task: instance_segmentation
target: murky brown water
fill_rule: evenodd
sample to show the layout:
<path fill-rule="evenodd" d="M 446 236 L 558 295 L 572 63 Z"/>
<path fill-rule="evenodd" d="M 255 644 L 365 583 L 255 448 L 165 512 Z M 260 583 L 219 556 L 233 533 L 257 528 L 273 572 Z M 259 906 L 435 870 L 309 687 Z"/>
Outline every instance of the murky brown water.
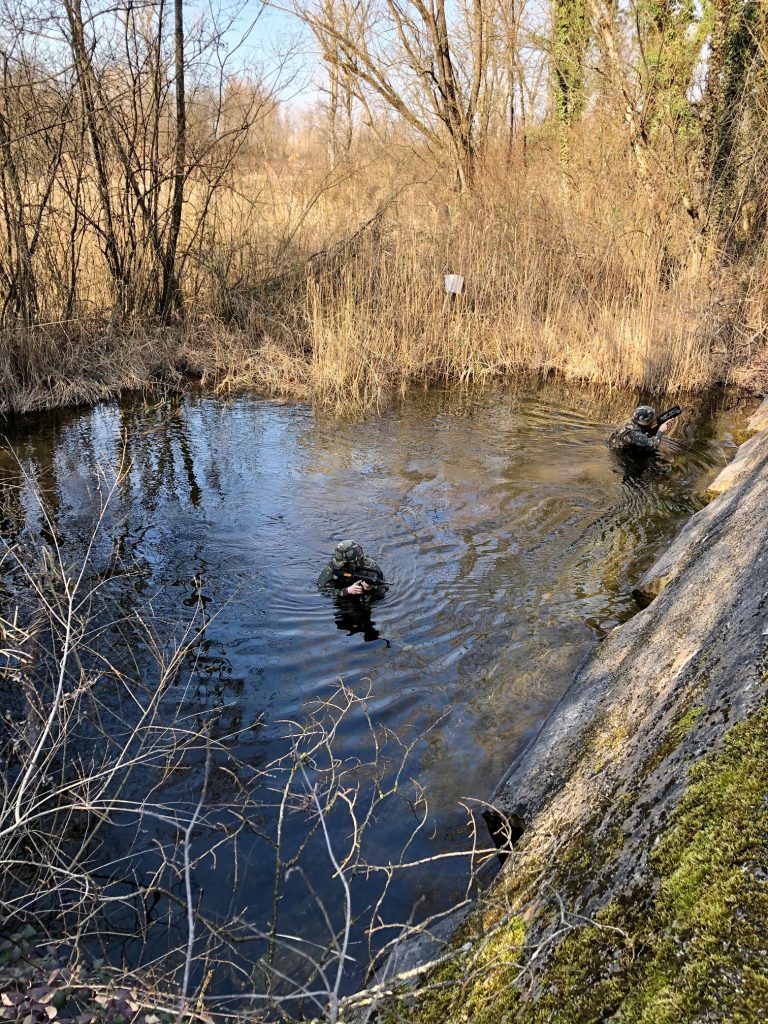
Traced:
<path fill-rule="evenodd" d="M 467 847 L 461 798 L 487 799 L 500 775 L 564 690 L 578 661 L 612 628 L 637 610 L 630 594 L 640 572 L 702 502 L 702 487 L 727 460 L 743 414 L 719 410 L 717 400 L 682 419 L 663 459 L 641 472 L 618 461 L 605 446 L 611 427 L 634 404 L 632 396 L 599 396 L 574 388 L 546 385 L 463 396 L 418 393 L 381 419 L 355 425 L 318 421 L 307 407 L 277 405 L 247 396 L 230 402 L 195 396 L 155 404 L 133 401 L 17 423 L 0 461 L 4 537 L 11 540 L 25 523 L 28 537 L 47 537 L 48 530 L 31 494 L 35 483 L 43 488 L 62 547 L 75 561 L 81 554 L 99 504 L 94 484 L 98 465 L 117 464 L 124 444 L 129 472 L 115 494 L 106 543 L 132 570 L 119 586 L 123 610 L 151 601 L 159 622 L 185 621 L 202 605 L 210 620 L 181 702 L 189 713 L 221 707 L 231 732 L 260 721 L 262 727 L 239 732 L 230 743 L 243 763 L 261 765 L 281 751 L 284 718 L 301 716 L 307 701 L 330 691 L 339 678 L 354 687 L 371 686 L 370 713 L 377 722 L 417 742 L 410 770 L 429 795 L 429 825 L 410 851 L 414 858 Z M 200 864 L 194 881 L 201 905 L 213 908 L 222 900 L 263 922 L 272 888 L 273 859 L 261 839 L 241 839 L 237 872 L 226 858 Z M 337 539 L 356 537 L 383 568 L 392 588 L 367 616 L 351 614 L 317 591 L 313 582 Z M 382 910 L 384 920 L 406 918 L 420 897 L 420 916 L 445 907 L 462 890 L 467 863 L 446 861 L 440 868 L 406 874 Z M 281 913 L 284 928 L 299 935 L 321 935 L 306 889 L 293 880 L 286 888 Z M 402 813 L 381 816 L 372 839 L 381 858 L 395 854 L 413 824 Z M 338 735 L 338 756 L 367 756 L 361 719 L 352 717 Z M 163 834 L 157 823 L 131 848 L 134 864 L 151 863 L 151 840 Z M 167 782 L 168 799 L 193 796 L 199 789 L 193 775 Z M 319 852 L 315 885 L 334 902 L 330 870 Z M 349 970 L 349 985 L 358 980 L 361 960 Z M 216 798 L 225 796 L 226 782 L 219 779 Z M 120 955 L 138 956 L 129 942 Z"/>

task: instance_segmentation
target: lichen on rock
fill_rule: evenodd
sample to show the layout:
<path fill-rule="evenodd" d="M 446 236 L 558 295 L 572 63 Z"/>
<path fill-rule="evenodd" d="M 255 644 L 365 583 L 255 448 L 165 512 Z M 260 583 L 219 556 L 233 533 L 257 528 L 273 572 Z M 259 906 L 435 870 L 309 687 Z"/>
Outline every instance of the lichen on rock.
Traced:
<path fill-rule="evenodd" d="M 747 430 L 751 432 L 756 432 L 768 429 L 768 397 L 766 397 L 761 404 L 755 411 L 748 422 L 747 426 Z"/>

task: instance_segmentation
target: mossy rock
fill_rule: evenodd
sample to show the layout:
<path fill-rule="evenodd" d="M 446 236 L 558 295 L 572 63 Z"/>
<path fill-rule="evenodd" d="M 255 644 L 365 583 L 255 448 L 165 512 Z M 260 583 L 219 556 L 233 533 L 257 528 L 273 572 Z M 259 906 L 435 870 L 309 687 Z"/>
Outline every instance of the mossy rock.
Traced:
<path fill-rule="evenodd" d="M 479 957 L 483 920 L 474 921 L 480 935 L 471 954 L 446 966 L 428 982 L 433 991 L 389 1019 L 422 1024 L 523 1024 L 596 1024 L 602 1020 L 628 1024 L 694 1024 L 715 1021 L 725 1024 L 760 1024 L 768 1013 L 768 708 L 764 708 L 726 733 L 722 750 L 691 767 L 689 786 L 655 843 L 642 879 L 616 893 L 608 905 L 589 921 L 574 916 L 570 932 L 554 944 L 533 996 L 522 994 L 520 963 L 538 923 L 524 930 L 522 917 L 514 917 L 489 940 Z M 702 709 L 694 705 L 675 722 L 670 732 L 680 742 L 697 722 Z M 551 870 L 549 881 L 556 888 L 574 862 L 566 849 Z"/>
<path fill-rule="evenodd" d="M 574 930 L 557 948 L 541 980 L 541 998 L 524 1009 L 520 1021 L 587 1024 L 608 1019 L 626 1024 L 687 1024 L 700 1021 L 722 1021 L 731 1024 L 757 1024 L 765 1019 L 768 1006 L 768 712 L 765 708 L 727 733 L 723 750 L 691 769 L 691 783 L 650 856 L 651 873 L 643 889 L 620 894 L 586 927 Z"/>

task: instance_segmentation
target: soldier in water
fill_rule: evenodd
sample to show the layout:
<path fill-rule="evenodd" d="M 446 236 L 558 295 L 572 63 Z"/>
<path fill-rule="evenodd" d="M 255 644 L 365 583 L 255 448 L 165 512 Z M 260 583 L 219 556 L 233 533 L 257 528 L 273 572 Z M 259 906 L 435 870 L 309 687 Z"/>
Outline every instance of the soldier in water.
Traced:
<path fill-rule="evenodd" d="M 671 418 L 656 424 L 656 412 L 652 407 L 643 405 L 636 408 L 630 420 L 624 424 L 612 433 L 609 442 L 611 448 L 618 451 L 626 451 L 636 454 L 653 454 L 659 450 L 661 439 L 659 435 L 664 433 L 669 429 Z"/>
<path fill-rule="evenodd" d="M 377 597 L 383 595 L 385 588 L 383 573 L 378 565 L 364 554 L 361 546 L 353 541 L 342 541 L 337 545 L 332 558 L 319 576 L 318 583 L 320 589 L 334 596 L 336 608 L 334 618 L 337 629 L 345 631 L 350 635 L 361 634 L 366 643 L 382 638 L 389 648 L 390 642 L 381 636 L 372 619 L 368 597 Z M 359 579 L 362 573 L 368 579 Z"/>
<path fill-rule="evenodd" d="M 333 590 L 339 595 L 361 597 L 368 594 L 372 596 L 381 596 L 385 590 L 384 575 L 378 564 L 365 555 L 361 546 L 353 540 L 345 540 L 337 544 L 333 556 L 318 578 L 318 586 L 324 590 Z"/>

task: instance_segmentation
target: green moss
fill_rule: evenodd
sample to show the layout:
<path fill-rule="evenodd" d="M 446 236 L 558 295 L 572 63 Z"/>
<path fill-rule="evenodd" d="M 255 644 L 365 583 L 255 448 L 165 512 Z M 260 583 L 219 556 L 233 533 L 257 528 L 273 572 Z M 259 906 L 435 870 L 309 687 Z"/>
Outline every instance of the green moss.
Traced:
<path fill-rule="evenodd" d="M 690 707 L 675 721 L 661 741 L 657 744 L 651 755 L 642 766 L 642 775 L 645 777 L 652 773 L 672 752 L 678 748 L 686 736 L 693 728 L 704 711 L 704 707 L 700 705 Z"/>
<path fill-rule="evenodd" d="M 431 980 L 439 987 L 400 1016 L 416 1024 L 513 1024 L 592 1024 L 608 1020 L 623 1024 L 695 1024 L 707 1019 L 737 1024 L 755 1024 L 764 1019 L 768 1000 L 768 707 L 726 733 L 722 750 L 691 768 L 687 790 L 657 840 L 640 886 L 620 892 L 587 926 L 576 927 L 556 946 L 541 978 L 537 999 L 522 998 L 516 984 L 524 929 L 519 917 L 492 937 L 482 955 L 475 952 Z M 607 819 L 599 844 L 592 842 L 592 829 L 582 829 L 559 853 L 548 879 L 570 905 L 574 878 L 582 887 L 595 880 L 621 846 L 621 836 L 612 844 L 613 828 L 624 819 L 636 799 L 635 793 L 616 796 L 603 811 Z M 696 704 L 679 717 L 661 741 L 667 755 L 697 723 L 703 709 Z M 478 916 L 473 925 L 475 935 L 487 934 L 489 923 Z"/>
<path fill-rule="evenodd" d="M 445 977 L 433 981 L 451 983 L 422 1002 L 407 1019 L 424 1024 L 470 1022 L 497 1024 L 503 1019 L 556 1024 L 588 1024 L 609 1019 L 626 1024 L 684 1024 L 710 1018 L 737 1024 L 752 1024 L 763 1019 L 768 1000 L 768 880 L 768 768 L 768 709 L 731 729 L 720 752 L 691 769 L 689 787 L 651 854 L 645 888 L 621 893 L 586 927 L 576 929 L 557 947 L 541 981 L 541 999 L 521 1002 L 515 984 L 523 933 L 519 918 L 493 936 L 468 976 L 469 960 L 450 965 Z M 679 717 L 664 739 L 664 747 L 683 740 L 703 711 L 696 705 Z M 581 856 L 579 843 L 562 860 L 557 871 L 569 876 L 576 867 L 589 872 L 589 857 Z M 604 864 L 610 852 L 604 847 L 599 862 Z"/>
<path fill-rule="evenodd" d="M 689 733 L 696 723 L 705 709 L 702 705 L 696 705 L 689 708 L 674 725 L 670 735 L 679 743 Z"/>
<path fill-rule="evenodd" d="M 631 734 L 630 725 L 626 720 L 621 720 L 608 726 L 604 725 L 593 731 L 588 740 L 586 755 L 592 761 L 592 765 L 595 771 L 601 771 L 614 760 L 616 755 L 622 748 Z"/>
<path fill-rule="evenodd" d="M 625 843 L 625 824 L 628 813 L 637 800 L 637 791 L 614 791 L 600 801 L 589 818 L 579 824 L 579 829 L 559 851 L 556 869 L 557 873 L 557 887 L 568 903 L 576 901 L 589 883 L 597 881 L 598 872 L 603 876 L 603 884 L 607 884 L 610 874 L 610 865 L 621 852 Z"/>
<path fill-rule="evenodd" d="M 752 1024 L 763 1019 L 768 1000 L 768 844 L 768 709 L 731 729 L 721 751 L 692 769 L 689 788 L 673 814 L 650 859 L 652 875 L 645 891 L 626 892 L 612 902 L 588 927 L 575 931 L 558 946 L 542 979 L 543 997 L 535 1004 L 526 1006 L 520 1019 L 536 1022 L 555 1021 L 559 1024 L 586 1024 L 609 1019 L 628 1024 L 682 1024 L 709 1018 L 736 1024 Z M 693 708 L 678 724 L 680 729 L 696 717 Z"/>
<path fill-rule="evenodd" d="M 518 916 L 495 932 L 473 961 L 473 981 L 459 992 L 455 1007 L 460 1009 L 465 1016 L 458 1019 L 471 1021 L 475 1024 L 497 1024 L 504 1015 L 514 1011 L 519 1003 L 519 995 L 515 982 L 521 972 L 523 960 L 524 925 Z"/>
<path fill-rule="evenodd" d="M 479 936 L 471 952 L 439 968 L 429 979 L 431 992 L 414 1006 L 402 1005 L 385 1009 L 378 1017 L 383 1022 L 408 1020 L 422 1024 L 498 1024 L 506 1015 L 511 1021 L 519 1002 L 519 993 L 515 983 L 522 966 L 525 928 L 520 917 L 515 916 L 494 931 L 492 925 L 487 925 L 490 936 Z M 474 924 L 482 925 L 480 919 Z"/>

